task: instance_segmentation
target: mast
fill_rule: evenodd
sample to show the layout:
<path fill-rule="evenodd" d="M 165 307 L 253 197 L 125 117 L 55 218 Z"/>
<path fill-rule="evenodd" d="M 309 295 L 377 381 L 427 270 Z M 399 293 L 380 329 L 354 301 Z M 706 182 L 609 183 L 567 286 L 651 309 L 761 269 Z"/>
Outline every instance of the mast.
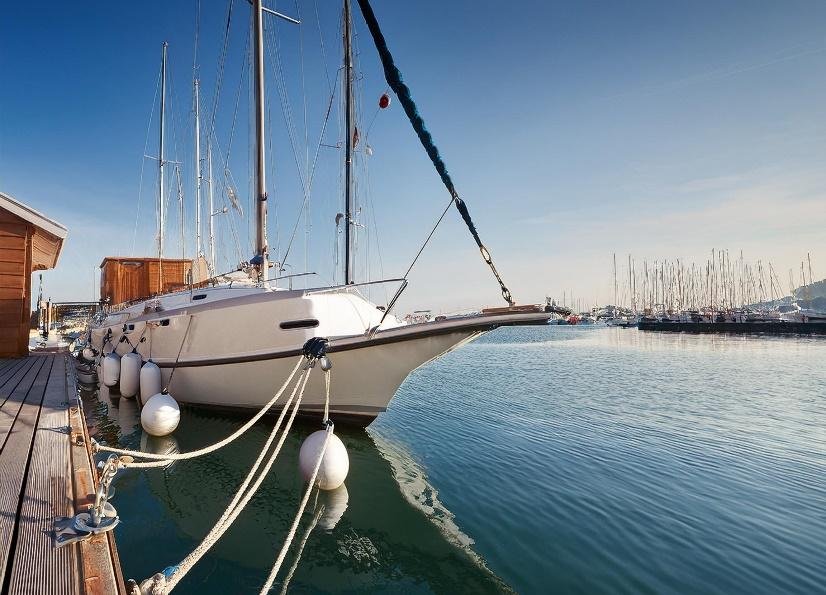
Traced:
<path fill-rule="evenodd" d="M 268 273 L 268 253 L 266 228 L 267 212 L 267 200 L 265 162 L 265 100 L 264 67 L 263 13 L 262 0 L 253 0 L 254 58 L 255 62 L 254 75 L 255 111 L 256 152 L 256 257 L 259 277 L 261 281 L 265 280 Z"/>
<path fill-rule="evenodd" d="M 634 296 L 632 285 L 632 273 L 631 260 L 631 256 L 629 253 L 628 258 L 628 276 L 629 284 L 628 282 L 629 292 L 629 300 L 631 303 L 632 310 L 636 311 L 635 301 Z"/>
<path fill-rule="evenodd" d="M 194 78 L 194 96 L 195 136 L 194 140 L 195 148 L 195 170 L 196 200 L 195 211 L 196 245 L 196 259 L 200 259 L 202 255 L 201 218 L 201 192 L 202 176 L 200 150 L 200 121 L 199 98 L 199 80 Z"/>
<path fill-rule="evenodd" d="M 161 84 L 159 131 L 159 177 L 158 200 L 158 247 L 159 269 L 159 282 L 158 291 L 162 291 L 162 273 L 160 263 L 163 257 L 164 201 L 164 149 L 165 127 L 166 75 L 167 53 L 168 43 L 163 41 L 162 48 Z"/>
<path fill-rule="evenodd" d="M 352 207 L 352 160 L 354 133 L 352 90 L 352 60 L 350 0 L 344 0 L 344 67 L 345 89 L 345 134 L 346 140 L 345 163 L 345 236 L 344 279 L 345 285 L 353 283 L 353 272 L 351 268 L 351 229 Z"/>
<path fill-rule="evenodd" d="M 158 143 L 158 260 L 163 259 L 163 226 L 164 222 L 163 201 L 163 168 L 164 164 L 163 153 L 164 127 L 164 119 L 166 115 L 166 48 L 170 45 L 164 41 L 161 58 L 161 107 L 160 130 L 160 137 Z"/>
<path fill-rule="evenodd" d="M 809 277 L 809 284 L 810 286 L 814 283 L 813 279 L 810 254 L 811 253 L 807 252 L 808 267 Z M 812 287 L 807 287 L 807 299 L 810 300 L 812 299 L 811 292 L 811 288 Z"/>

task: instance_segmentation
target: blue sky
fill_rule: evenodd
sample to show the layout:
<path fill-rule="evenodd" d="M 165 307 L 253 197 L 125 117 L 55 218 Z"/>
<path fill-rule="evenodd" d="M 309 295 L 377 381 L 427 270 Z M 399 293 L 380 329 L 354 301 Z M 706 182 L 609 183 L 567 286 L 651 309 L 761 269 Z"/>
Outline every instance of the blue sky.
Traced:
<path fill-rule="evenodd" d="M 820 2 L 612 3 L 375 2 L 373 6 L 397 61 L 483 237 L 517 298 L 524 303 L 571 292 L 586 301 L 611 301 L 611 252 L 642 259 L 678 258 L 704 262 L 712 248 L 744 251 L 747 259 L 769 261 L 783 273 L 811 252 L 816 278 L 826 274 L 826 5 Z M 156 121 L 151 121 L 162 40 L 170 41 L 169 159 L 179 159 L 185 198 L 187 256 L 193 252 L 193 175 L 191 97 L 195 1 L 127 3 L 9 3 L 0 22 L 0 188 L 68 226 L 70 235 L 58 269 L 46 274 L 47 293 L 58 300 L 91 298 L 93 268 L 106 255 L 153 254 L 156 163 L 142 157 L 148 129 L 147 154 L 156 155 Z M 386 88 L 372 43 L 356 8 L 361 130 L 374 155 L 359 154 L 360 192 L 370 242 L 362 231 L 360 278 L 401 275 L 446 202 L 446 194 L 397 103 L 375 116 L 377 99 Z M 339 3 L 301 0 L 276 7 L 303 20 L 301 27 L 275 22 L 267 57 L 270 137 L 270 244 L 283 253 L 303 197 L 298 175 L 315 153 L 340 55 Z M 498 303 L 498 292 L 458 216 L 452 211 L 415 269 L 403 307 L 450 309 Z M 248 3 L 235 0 L 224 82 L 216 116 L 216 141 L 227 150 L 237 94 L 239 101 L 229 167 L 246 212 L 249 198 L 249 83 L 244 67 Z M 340 150 L 321 147 L 311 197 L 309 242 L 303 219 L 289 261 L 292 271 L 315 270 L 324 281 L 334 278 L 334 214 L 341 209 Z M 228 3 L 215 0 L 201 6 L 199 46 L 203 112 L 210 112 Z M 220 270 L 250 256 L 249 223 L 233 214 L 218 217 Z M 170 214 L 167 256 L 180 256 L 178 215 Z M 338 111 L 334 108 L 323 143 L 334 144 L 341 138 Z M 292 110 L 293 152 L 280 97 Z M 238 231 L 238 248 L 231 236 L 230 216 Z M 277 61 L 284 80 L 279 96 Z"/>

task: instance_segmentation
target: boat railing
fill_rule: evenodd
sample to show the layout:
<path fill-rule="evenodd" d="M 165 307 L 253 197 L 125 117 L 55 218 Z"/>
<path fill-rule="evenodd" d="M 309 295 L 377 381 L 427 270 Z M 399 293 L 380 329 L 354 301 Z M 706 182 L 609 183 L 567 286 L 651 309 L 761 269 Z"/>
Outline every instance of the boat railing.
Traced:
<path fill-rule="evenodd" d="M 386 306 L 380 307 L 383 311 L 380 321 L 374 326 L 367 329 L 366 333 L 370 335 L 374 334 L 383 323 L 408 285 L 407 279 L 403 278 L 393 278 L 387 279 L 357 283 L 338 285 L 330 287 L 307 290 L 305 293 L 309 295 L 334 292 L 347 291 L 358 291 L 358 288 L 369 286 L 392 283 L 398 283 L 400 284 L 394 295 L 388 302 Z"/>
<path fill-rule="evenodd" d="M 407 285 L 407 280 L 403 278 L 390 278 L 392 279 L 387 279 L 363 282 L 358 283 L 342 284 L 328 287 L 307 289 L 304 293 L 313 294 L 337 292 L 343 290 L 357 289 L 361 287 L 392 283 L 401 283 L 403 287 Z"/>

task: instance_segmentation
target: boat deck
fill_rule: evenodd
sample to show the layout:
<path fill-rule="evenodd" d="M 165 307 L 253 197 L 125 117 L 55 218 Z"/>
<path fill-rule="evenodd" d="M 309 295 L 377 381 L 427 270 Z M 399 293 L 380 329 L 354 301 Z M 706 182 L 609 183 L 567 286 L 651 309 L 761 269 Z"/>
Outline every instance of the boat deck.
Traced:
<path fill-rule="evenodd" d="M 0 359 L 0 594 L 123 594 L 125 589 L 112 533 L 97 535 L 86 541 L 55 548 L 52 539 L 52 524 L 54 516 L 70 516 L 93 501 L 97 477 L 88 448 L 89 438 L 82 411 L 78 406 L 72 361 L 66 353 L 43 353 L 15 359 Z"/>

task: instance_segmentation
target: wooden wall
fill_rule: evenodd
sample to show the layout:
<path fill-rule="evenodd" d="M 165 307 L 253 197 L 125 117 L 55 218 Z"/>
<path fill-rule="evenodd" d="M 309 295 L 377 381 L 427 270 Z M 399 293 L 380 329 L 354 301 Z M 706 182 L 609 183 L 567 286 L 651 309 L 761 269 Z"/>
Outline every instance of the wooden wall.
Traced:
<path fill-rule="evenodd" d="M 33 235 L 31 226 L 8 212 L 0 210 L 0 357 L 19 356 L 28 354 L 28 345 L 30 314 L 32 256 L 30 249 Z"/>
<path fill-rule="evenodd" d="M 108 258 L 103 261 L 101 269 L 101 299 L 109 299 L 109 304 L 114 305 L 146 298 L 181 288 L 191 281 L 192 261 L 166 258 L 161 263 L 157 258 L 113 259 Z"/>

